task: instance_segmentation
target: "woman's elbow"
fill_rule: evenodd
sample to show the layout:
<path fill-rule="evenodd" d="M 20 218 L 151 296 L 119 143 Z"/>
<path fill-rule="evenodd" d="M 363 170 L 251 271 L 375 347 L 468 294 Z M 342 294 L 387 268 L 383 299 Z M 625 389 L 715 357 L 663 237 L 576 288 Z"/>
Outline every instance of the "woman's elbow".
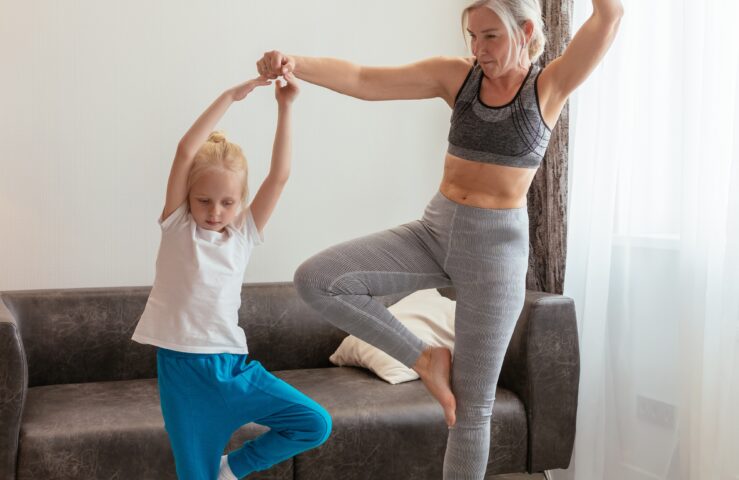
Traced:
<path fill-rule="evenodd" d="M 617 26 L 622 18 L 624 14 L 624 9 L 623 4 L 617 0 L 612 3 L 604 14 L 609 21 Z"/>

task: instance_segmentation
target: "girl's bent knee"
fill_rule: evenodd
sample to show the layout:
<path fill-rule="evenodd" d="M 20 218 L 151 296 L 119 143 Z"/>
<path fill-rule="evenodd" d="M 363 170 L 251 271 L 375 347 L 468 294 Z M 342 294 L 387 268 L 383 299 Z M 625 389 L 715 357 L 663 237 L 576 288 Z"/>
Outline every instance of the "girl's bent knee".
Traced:
<path fill-rule="evenodd" d="M 321 408 L 314 412 L 314 419 L 313 423 L 315 431 L 314 444 L 313 446 L 316 447 L 326 442 L 331 433 L 332 427 L 332 420 L 330 414 L 325 409 Z"/>

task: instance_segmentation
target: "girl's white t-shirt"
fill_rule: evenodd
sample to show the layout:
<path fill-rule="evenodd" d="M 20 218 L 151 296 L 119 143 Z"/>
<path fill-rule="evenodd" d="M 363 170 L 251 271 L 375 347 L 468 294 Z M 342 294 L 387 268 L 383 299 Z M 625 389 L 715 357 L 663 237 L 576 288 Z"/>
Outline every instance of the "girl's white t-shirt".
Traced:
<path fill-rule="evenodd" d="M 249 208 L 243 209 L 223 233 L 202 229 L 194 222 L 186 200 L 166 220 L 158 219 L 162 236 L 156 263 L 155 280 L 143 313 L 131 338 L 137 342 L 190 353 L 233 353 L 244 354 L 248 352 L 245 333 L 238 323 L 238 311 L 241 304 L 241 292 L 244 273 L 253 247 L 263 243 L 263 235 L 258 231 Z"/>

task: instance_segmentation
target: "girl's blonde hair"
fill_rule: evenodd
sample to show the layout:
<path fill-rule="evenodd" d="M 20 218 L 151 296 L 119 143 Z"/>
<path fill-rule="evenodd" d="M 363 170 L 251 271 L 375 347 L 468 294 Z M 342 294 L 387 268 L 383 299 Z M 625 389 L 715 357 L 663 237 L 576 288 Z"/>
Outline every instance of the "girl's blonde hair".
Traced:
<path fill-rule="evenodd" d="M 227 140 L 223 132 L 217 131 L 213 131 L 209 136 L 205 143 L 200 147 L 195 156 L 188 176 L 187 185 L 188 194 L 196 181 L 209 169 L 224 169 L 231 172 L 238 173 L 243 172 L 244 180 L 242 193 L 240 201 L 242 207 L 246 207 L 248 195 L 248 171 L 247 162 L 240 146 Z"/>
<path fill-rule="evenodd" d="M 523 26 L 529 19 L 533 24 L 533 33 L 528 45 L 528 52 L 529 58 L 532 63 L 536 62 L 543 52 L 546 42 L 540 0 L 476 0 L 467 6 L 462 13 L 463 32 L 466 28 L 469 12 L 474 9 L 481 7 L 489 8 L 500 18 L 511 40 L 511 44 L 506 62 L 520 50 L 525 34 Z"/>

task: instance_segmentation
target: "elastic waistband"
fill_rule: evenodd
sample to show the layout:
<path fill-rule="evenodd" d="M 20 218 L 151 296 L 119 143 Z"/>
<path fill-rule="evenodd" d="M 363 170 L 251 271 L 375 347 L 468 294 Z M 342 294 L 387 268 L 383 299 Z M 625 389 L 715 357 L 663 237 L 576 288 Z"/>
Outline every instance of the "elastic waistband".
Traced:
<path fill-rule="evenodd" d="M 448 198 L 439 190 L 432 199 L 431 204 L 435 203 L 444 208 L 455 209 L 458 213 L 463 212 L 468 213 L 473 216 L 478 216 L 492 218 L 517 218 L 523 216 L 528 217 L 528 210 L 526 205 L 521 207 L 500 209 L 498 208 L 486 208 L 467 205 L 456 202 Z"/>
<path fill-rule="evenodd" d="M 197 353 L 177 351 L 168 349 L 161 347 L 157 347 L 157 353 L 167 357 L 171 357 L 193 359 L 214 358 L 212 357 L 225 355 L 232 356 L 243 356 L 248 358 L 248 354 L 226 353 L 228 352 L 218 353 Z"/>

